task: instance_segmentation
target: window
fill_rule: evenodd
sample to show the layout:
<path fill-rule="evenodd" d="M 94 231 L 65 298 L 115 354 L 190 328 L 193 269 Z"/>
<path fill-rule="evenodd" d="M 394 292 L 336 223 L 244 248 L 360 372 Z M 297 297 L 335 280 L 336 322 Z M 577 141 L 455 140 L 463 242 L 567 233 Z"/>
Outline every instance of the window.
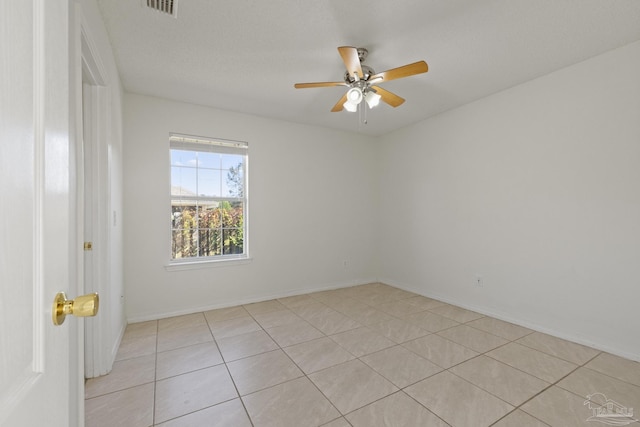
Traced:
<path fill-rule="evenodd" d="M 171 260 L 175 262 L 184 261 L 235 259 L 247 257 L 247 176 L 248 146 L 246 142 L 229 141 L 171 134 L 170 139 L 171 179 Z"/>

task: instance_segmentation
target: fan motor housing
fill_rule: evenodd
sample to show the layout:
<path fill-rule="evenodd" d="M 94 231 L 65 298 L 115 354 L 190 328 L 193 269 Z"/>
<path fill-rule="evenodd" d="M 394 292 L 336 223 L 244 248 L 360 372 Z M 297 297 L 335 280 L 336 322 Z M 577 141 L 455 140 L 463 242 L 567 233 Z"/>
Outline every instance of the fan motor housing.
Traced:
<path fill-rule="evenodd" d="M 371 76 L 375 75 L 375 71 L 370 67 L 366 65 L 362 64 L 361 63 L 362 73 L 363 71 L 363 76 L 362 80 L 367 81 Z M 351 85 L 356 82 L 355 78 L 351 77 L 348 71 L 345 71 L 344 80 L 347 84 Z"/>

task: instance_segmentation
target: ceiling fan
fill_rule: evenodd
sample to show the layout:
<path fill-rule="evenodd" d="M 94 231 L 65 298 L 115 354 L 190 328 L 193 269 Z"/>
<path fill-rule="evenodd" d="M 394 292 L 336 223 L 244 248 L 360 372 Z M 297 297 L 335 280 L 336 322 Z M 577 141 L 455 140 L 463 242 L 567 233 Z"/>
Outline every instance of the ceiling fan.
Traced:
<path fill-rule="evenodd" d="M 307 88 L 341 86 L 346 86 L 350 88 L 332 108 L 331 112 L 338 112 L 344 109 L 351 112 L 357 111 L 358 105 L 365 101 L 370 108 L 376 107 L 380 100 L 393 107 L 397 107 L 406 101 L 401 97 L 376 85 L 384 82 L 427 72 L 429 67 L 425 61 L 420 61 L 376 74 L 372 68 L 363 64 L 368 54 L 368 49 L 343 46 L 337 48 L 347 69 L 342 82 L 336 82 L 296 83 L 294 88 Z"/>

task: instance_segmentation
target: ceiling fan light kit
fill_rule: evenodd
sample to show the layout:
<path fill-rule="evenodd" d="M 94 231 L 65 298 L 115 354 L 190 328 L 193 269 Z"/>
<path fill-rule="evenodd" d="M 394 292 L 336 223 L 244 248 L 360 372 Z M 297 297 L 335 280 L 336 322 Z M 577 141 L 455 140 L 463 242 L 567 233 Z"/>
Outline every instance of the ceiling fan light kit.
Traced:
<path fill-rule="evenodd" d="M 376 85 L 387 81 L 406 77 L 427 72 L 428 68 L 426 61 L 420 61 L 376 74 L 372 68 L 362 63 L 368 55 L 367 49 L 345 46 L 337 48 L 346 68 L 343 82 L 296 83 L 293 87 L 300 88 L 342 86 L 348 86 L 348 90 L 330 111 L 335 112 L 345 110 L 356 113 L 358 105 L 365 101 L 369 108 L 375 108 L 381 100 L 394 108 L 402 104 L 405 100 L 399 96 Z"/>
<path fill-rule="evenodd" d="M 353 87 L 347 91 L 347 102 L 350 103 L 357 105 L 358 104 L 363 100 L 363 90 L 358 87 Z"/>
<path fill-rule="evenodd" d="M 347 99 L 343 105 L 344 109 L 350 112 L 357 112 L 357 106 L 361 104 L 364 100 L 370 109 L 376 107 L 380 103 L 381 96 L 376 93 L 375 90 L 369 87 L 365 87 L 364 90 L 357 86 L 350 88 L 347 92 Z"/>
<path fill-rule="evenodd" d="M 347 101 L 343 104 L 343 108 L 349 112 L 356 112 L 357 110 L 358 104 L 353 103 L 349 101 Z"/>
<path fill-rule="evenodd" d="M 380 100 L 381 96 L 376 93 L 372 88 L 371 90 L 369 90 L 365 96 L 365 100 L 369 107 L 369 108 L 373 108 L 379 105 Z"/>

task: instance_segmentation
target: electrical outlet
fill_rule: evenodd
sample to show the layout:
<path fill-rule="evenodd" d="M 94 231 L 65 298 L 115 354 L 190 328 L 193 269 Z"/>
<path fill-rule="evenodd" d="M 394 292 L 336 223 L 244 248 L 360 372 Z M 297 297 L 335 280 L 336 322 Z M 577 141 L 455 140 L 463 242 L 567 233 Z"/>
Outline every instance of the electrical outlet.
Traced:
<path fill-rule="evenodd" d="M 483 287 L 484 285 L 483 277 L 480 275 L 476 275 L 475 278 L 475 285 L 479 287 Z"/>

